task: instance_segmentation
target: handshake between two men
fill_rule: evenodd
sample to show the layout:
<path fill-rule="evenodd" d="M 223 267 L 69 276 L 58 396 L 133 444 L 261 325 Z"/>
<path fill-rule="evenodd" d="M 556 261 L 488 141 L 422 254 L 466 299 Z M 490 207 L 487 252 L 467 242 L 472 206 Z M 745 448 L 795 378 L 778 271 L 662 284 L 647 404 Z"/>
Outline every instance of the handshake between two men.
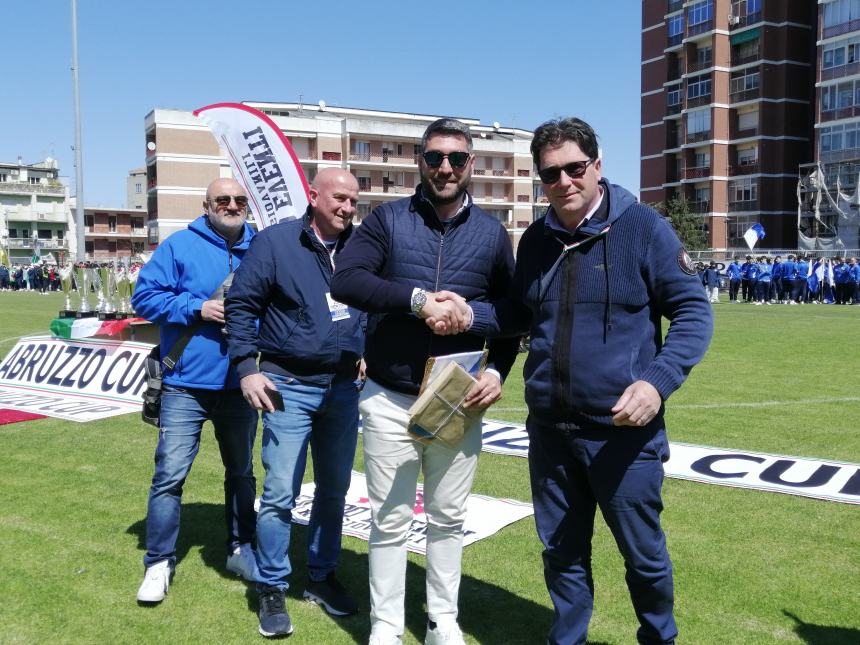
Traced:
<path fill-rule="evenodd" d="M 428 292 L 426 302 L 418 314 L 433 332 L 439 335 L 452 335 L 468 331 L 472 321 L 472 312 L 465 299 L 453 292 L 443 290 L 435 293 Z M 494 370 L 486 370 L 480 374 L 475 384 L 469 392 L 464 402 L 466 408 L 478 411 L 485 409 L 500 399 L 502 395 L 502 385 L 500 375 Z"/>

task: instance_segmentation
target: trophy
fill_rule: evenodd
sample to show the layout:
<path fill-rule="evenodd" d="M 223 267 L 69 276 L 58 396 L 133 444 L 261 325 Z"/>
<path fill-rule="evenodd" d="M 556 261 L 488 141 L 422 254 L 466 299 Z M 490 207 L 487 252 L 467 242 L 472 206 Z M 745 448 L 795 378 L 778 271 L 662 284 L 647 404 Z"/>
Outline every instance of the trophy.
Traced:
<path fill-rule="evenodd" d="M 123 319 L 133 316 L 131 307 L 130 298 L 131 292 L 129 274 L 124 266 L 120 266 L 115 273 L 116 291 L 118 304 L 117 307 L 116 319 Z"/>
<path fill-rule="evenodd" d="M 95 315 L 89 302 L 89 294 L 92 284 L 92 270 L 82 266 L 75 269 L 75 284 L 80 300 L 80 304 L 76 316 L 78 318 L 91 317 Z"/>
<path fill-rule="evenodd" d="M 140 266 L 134 265 L 129 269 L 127 273 L 130 285 L 129 290 L 130 296 L 129 298 L 130 310 L 133 316 L 137 314 L 134 311 L 133 305 L 131 303 L 131 296 L 133 296 L 137 281 L 140 270 Z"/>
<path fill-rule="evenodd" d="M 114 271 L 110 266 L 105 266 L 98 269 L 101 284 L 100 289 L 102 296 L 102 302 L 100 307 L 98 316 L 99 320 L 112 320 L 117 319 L 114 298 L 116 290 L 116 281 Z"/>
<path fill-rule="evenodd" d="M 59 318 L 76 318 L 77 311 L 72 308 L 71 293 L 73 281 L 73 266 L 67 265 L 59 270 L 61 288 L 65 297 L 63 308 L 59 313 Z"/>

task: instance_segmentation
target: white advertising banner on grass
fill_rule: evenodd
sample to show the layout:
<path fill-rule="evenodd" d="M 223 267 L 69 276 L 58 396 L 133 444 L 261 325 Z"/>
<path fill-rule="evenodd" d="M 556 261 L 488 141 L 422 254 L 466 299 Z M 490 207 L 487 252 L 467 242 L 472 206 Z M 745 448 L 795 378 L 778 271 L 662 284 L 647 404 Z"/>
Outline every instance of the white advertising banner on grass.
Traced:
<path fill-rule="evenodd" d="M 22 337 L 0 364 L 0 408 L 7 408 L 80 422 L 89 421 L 139 411 L 142 405 L 142 393 L 145 387 L 144 359 L 151 349 L 151 345 L 139 342 L 84 339 L 72 341 L 46 336 Z"/>
<path fill-rule="evenodd" d="M 475 494 L 470 494 L 467 503 L 467 515 L 464 526 L 464 547 L 492 535 L 506 526 L 533 514 L 533 506 L 528 503 L 507 499 L 498 499 Z M 351 483 L 346 499 L 343 527 L 344 534 L 368 541 L 371 523 L 371 514 L 364 474 L 353 471 Z M 423 503 L 423 486 L 418 484 L 412 520 L 406 547 L 411 551 L 426 555 L 426 541 L 427 523 Z M 293 522 L 304 525 L 309 523 L 314 490 L 314 483 L 303 484 L 293 512 Z"/>
<path fill-rule="evenodd" d="M 245 105 L 233 103 L 220 103 L 197 109 L 193 114 L 199 118 L 210 128 L 218 143 L 225 151 L 235 178 L 245 187 L 256 223 L 260 229 L 283 220 L 303 217 L 308 204 L 309 187 L 298 158 L 288 140 L 277 125 L 266 114 Z"/>
<path fill-rule="evenodd" d="M 666 476 L 670 477 L 726 486 L 757 489 L 852 504 L 860 504 L 860 464 L 776 455 L 742 450 L 718 448 L 670 442 L 670 460 L 664 464 Z M 486 420 L 482 429 L 484 451 L 507 455 L 528 457 L 528 437 L 524 425 Z"/>

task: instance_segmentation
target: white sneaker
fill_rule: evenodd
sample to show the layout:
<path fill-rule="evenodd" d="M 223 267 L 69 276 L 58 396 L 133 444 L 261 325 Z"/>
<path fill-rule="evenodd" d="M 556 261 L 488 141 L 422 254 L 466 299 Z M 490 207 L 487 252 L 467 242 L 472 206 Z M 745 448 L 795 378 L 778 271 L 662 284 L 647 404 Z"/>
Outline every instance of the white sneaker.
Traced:
<path fill-rule="evenodd" d="M 368 643 L 368 645 L 402 645 L 402 640 L 400 636 L 383 632 L 371 632 Z"/>
<path fill-rule="evenodd" d="M 466 645 L 462 633 L 456 621 L 444 625 L 428 622 L 428 626 L 424 643 L 426 645 Z"/>
<path fill-rule="evenodd" d="M 137 601 L 145 603 L 157 603 L 163 600 L 168 591 L 173 573 L 173 569 L 170 564 L 170 560 L 164 560 L 147 567 L 144 579 L 137 593 Z"/>
<path fill-rule="evenodd" d="M 227 570 L 241 577 L 250 582 L 256 582 L 258 577 L 258 570 L 254 553 L 250 543 L 244 543 L 235 549 L 232 555 L 228 556 L 226 563 Z"/>

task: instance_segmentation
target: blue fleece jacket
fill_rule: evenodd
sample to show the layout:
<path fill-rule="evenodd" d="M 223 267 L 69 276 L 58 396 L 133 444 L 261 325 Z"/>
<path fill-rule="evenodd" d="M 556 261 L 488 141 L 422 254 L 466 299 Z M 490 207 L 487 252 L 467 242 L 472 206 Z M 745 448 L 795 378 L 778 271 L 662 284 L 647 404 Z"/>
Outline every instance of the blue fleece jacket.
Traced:
<path fill-rule="evenodd" d="M 612 427 L 612 408 L 628 385 L 640 379 L 653 385 L 665 401 L 683 382 L 694 365 L 702 358 L 712 336 L 712 313 L 692 263 L 667 221 L 650 207 L 638 203 L 631 193 L 602 179 L 604 197 L 600 208 L 575 236 L 565 237 L 547 226 L 545 217 L 530 225 L 520 241 L 513 286 L 508 296 L 495 305 L 475 301 L 472 332 L 495 334 L 530 330 L 530 350 L 524 369 L 528 412 L 541 422 L 562 427 Z M 672 321 L 664 342 L 661 326 L 663 316 Z M 663 425 L 662 408 L 652 424 Z"/>
<path fill-rule="evenodd" d="M 132 300 L 135 311 L 141 316 L 160 326 L 160 343 L 162 359 L 166 356 L 187 327 L 199 321 L 203 303 L 215 293 L 230 273 L 238 268 L 255 232 L 246 224 L 243 239 L 228 249 L 226 241 L 209 226 L 205 215 L 193 220 L 187 229 L 174 233 L 159 245 L 151 258 L 140 271 Z M 236 372 L 230 368 L 225 337 L 220 324 L 201 321 L 199 327 L 186 347 L 173 371 L 165 367 L 164 382 L 174 386 L 214 390 L 235 388 L 239 386 Z"/>
<path fill-rule="evenodd" d="M 279 223 L 265 228 L 254 239 L 234 280 L 225 303 L 230 359 L 236 366 L 240 378 L 258 371 L 256 361 L 259 352 L 261 370 L 294 377 L 307 382 L 326 385 L 336 376 L 355 378 L 364 343 L 364 319 L 362 313 L 352 308 L 342 310 L 329 304 L 330 282 L 333 269 L 329 252 L 310 227 L 309 211 L 303 218 Z M 339 236 L 334 251 L 335 264 L 353 230 L 351 226 Z"/>

